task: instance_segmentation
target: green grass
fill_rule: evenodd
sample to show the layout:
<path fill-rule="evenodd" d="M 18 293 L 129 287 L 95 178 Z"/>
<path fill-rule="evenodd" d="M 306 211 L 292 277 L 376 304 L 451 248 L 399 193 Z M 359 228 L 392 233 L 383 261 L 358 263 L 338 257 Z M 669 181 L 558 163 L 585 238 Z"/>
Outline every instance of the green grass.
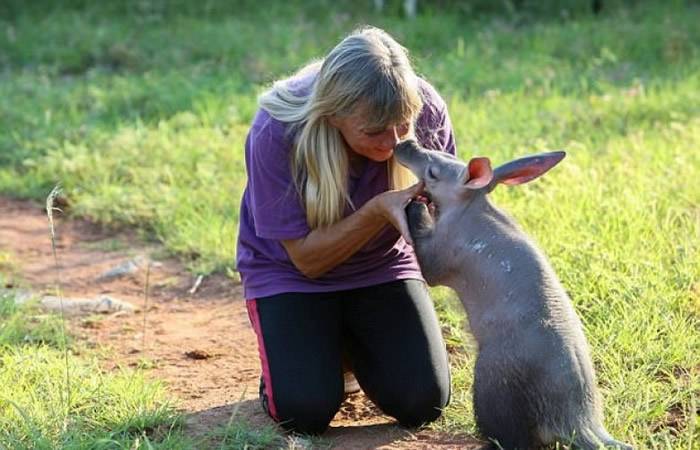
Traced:
<path fill-rule="evenodd" d="M 105 373 L 99 364 L 100 353 L 77 347 L 69 340 L 65 346 L 59 316 L 43 314 L 30 303 L 22 306 L 15 305 L 14 299 L 8 292 L 0 293 L 0 450 L 43 449 L 147 449 L 190 450 L 200 448 L 241 449 L 258 449 L 285 446 L 286 440 L 273 425 L 253 429 L 244 418 L 233 415 L 227 425 L 214 427 L 208 435 L 195 438 L 187 435 L 182 418 L 162 383 L 146 378 L 146 371 L 121 369 Z M 66 365 L 65 348 L 69 351 Z"/>
<path fill-rule="evenodd" d="M 239 420 L 232 420 L 231 422 L 212 433 L 212 437 L 217 439 L 218 443 L 217 447 L 221 450 L 230 450 L 246 448 L 252 450 L 275 448 L 283 448 L 288 441 L 279 432 L 276 428 L 271 425 L 264 427 L 251 427 L 247 422 Z"/>
<path fill-rule="evenodd" d="M 105 222 L 137 226 L 158 239 L 199 273 L 233 269 L 239 200 L 245 183 L 242 147 L 258 93 L 268 83 L 325 52 L 357 24 L 370 23 L 385 28 L 410 49 L 417 69 L 434 83 L 448 102 L 461 158 L 486 154 L 496 165 L 516 156 L 552 148 L 566 148 L 568 157 L 536 184 L 494 192 L 494 201 L 509 211 L 546 251 L 573 300 L 585 325 L 605 400 L 606 423 L 611 433 L 641 448 L 688 449 L 698 445 L 697 415 L 700 389 L 700 79 L 700 8 L 695 2 L 612 2 L 600 17 L 587 13 L 581 2 L 566 2 L 566 11 L 547 2 L 523 11 L 507 7 L 508 2 L 443 2 L 447 10 L 429 6 L 412 22 L 391 14 L 374 16 L 369 8 L 322 1 L 274 3 L 258 13 L 246 2 L 128 2 L 107 5 L 71 0 L 62 7 L 29 8 L 10 1 L 0 32 L 0 193 L 42 199 L 58 181 L 70 199 L 72 212 Z M 452 357 L 454 395 L 452 403 L 436 427 L 450 431 L 475 431 L 470 402 L 472 351 L 462 331 L 463 317 L 447 290 L 434 290 Z"/>
<path fill-rule="evenodd" d="M 178 416 L 161 383 L 146 380 L 143 372 L 123 370 L 104 374 L 95 358 L 78 349 L 69 342 L 66 347 L 58 316 L 42 314 L 30 305 L 18 307 L 9 293 L 0 294 L 0 449 L 45 449 L 64 448 L 68 449 L 121 448 L 191 448 L 191 441 L 182 435 Z"/>

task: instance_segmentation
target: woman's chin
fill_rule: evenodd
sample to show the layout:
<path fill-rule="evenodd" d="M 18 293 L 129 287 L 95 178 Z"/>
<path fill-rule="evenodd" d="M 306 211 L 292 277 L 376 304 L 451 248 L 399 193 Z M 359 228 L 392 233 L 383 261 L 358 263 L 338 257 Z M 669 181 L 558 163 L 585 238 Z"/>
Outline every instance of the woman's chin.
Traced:
<path fill-rule="evenodd" d="M 384 162 L 390 159 L 393 155 L 393 149 L 388 149 L 390 150 L 375 150 L 372 154 L 371 159 L 376 162 Z"/>

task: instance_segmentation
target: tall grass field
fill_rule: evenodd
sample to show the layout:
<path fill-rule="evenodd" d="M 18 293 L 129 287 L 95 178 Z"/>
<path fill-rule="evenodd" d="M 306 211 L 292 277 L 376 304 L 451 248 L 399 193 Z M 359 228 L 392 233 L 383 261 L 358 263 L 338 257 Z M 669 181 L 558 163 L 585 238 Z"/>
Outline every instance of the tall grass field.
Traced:
<path fill-rule="evenodd" d="M 9 0 L 0 5 L 0 195 L 42 200 L 59 182 L 70 204 L 70 212 L 109 224 L 132 226 L 161 241 L 195 273 L 234 272 L 239 203 L 246 180 L 242 147 L 262 89 L 312 59 L 321 57 L 357 25 L 370 24 L 386 29 L 409 50 L 417 71 L 433 83 L 448 103 L 460 157 L 489 156 L 495 165 L 515 157 L 551 149 L 566 149 L 568 158 L 540 180 L 522 187 L 496 190 L 492 200 L 511 213 L 547 253 L 583 320 L 605 402 L 606 424 L 611 434 L 642 449 L 700 449 L 698 417 L 700 410 L 700 4 L 692 1 L 606 1 L 600 14 L 591 13 L 588 1 L 501 2 L 444 0 L 420 2 L 416 19 L 402 17 L 399 1 L 388 1 L 384 13 L 374 12 L 371 2 L 317 0 L 268 2 L 208 0 L 198 2 L 154 0 L 112 2 Z M 102 374 L 90 359 L 72 358 L 74 410 L 62 411 L 63 345 L 69 345 L 51 323 L 39 323 L 19 334 L 40 339 L 15 339 L 17 310 L 6 300 L 0 304 L 0 448 L 197 448 L 181 431 L 162 385 L 148 383 L 137 373 Z M 464 329 L 464 318 L 450 291 L 439 287 L 433 291 L 451 354 L 453 385 L 452 402 L 434 428 L 447 432 L 477 433 L 470 404 L 474 347 Z M 9 269 L 0 258 L 0 274 Z"/>

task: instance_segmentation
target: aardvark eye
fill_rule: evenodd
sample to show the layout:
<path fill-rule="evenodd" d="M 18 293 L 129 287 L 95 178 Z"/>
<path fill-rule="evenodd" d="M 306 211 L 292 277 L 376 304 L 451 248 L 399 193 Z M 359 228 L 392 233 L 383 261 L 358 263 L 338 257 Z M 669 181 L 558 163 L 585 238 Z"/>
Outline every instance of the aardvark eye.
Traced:
<path fill-rule="evenodd" d="M 439 168 L 436 166 L 431 165 L 430 167 L 429 165 L 427 172 L 426 177 L 431 180 L 437 180 L 439 177 Z"/>

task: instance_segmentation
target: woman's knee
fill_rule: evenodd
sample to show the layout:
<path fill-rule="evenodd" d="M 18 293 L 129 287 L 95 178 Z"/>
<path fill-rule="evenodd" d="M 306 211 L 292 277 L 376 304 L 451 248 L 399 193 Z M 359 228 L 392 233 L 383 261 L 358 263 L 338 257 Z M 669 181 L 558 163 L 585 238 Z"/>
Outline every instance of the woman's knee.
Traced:
<path fill-rule="evenodd" d="M 404 406 L 396 417 L 400 424 L 407 427 L 417 427 L 434 421 L 440 417 L 444 408 L 447 406 L 446 402 L 433 398 L 429 399 L 426 399 Z"/>
<path fill-rule="evenodd" d="M 397 419 L 401 425 L 409 427 L 415 427 L 432 422 L 440 417 L 444 408 L 446 407 L 449 401 L 450 392 L 449 383 L 433 383 L 414 390 L 405 390 L 401 392 L 396 392 L 379 401 L 383 404 L 380 405 L 384 412 Z"/>
<path fill-rule="evenodd" d="M 276 403 L 276 417 L 273 418 L 279 422 L 282 427 L 289 431 L 305 434 L 321 434 L 327 429 L 331 421 L 337 412 L 342 401 L 342 391 L 337 395 L 308 395 L 304 396 L 297 393 L 293 393 L 288 396 L 278 397 Z"/>

